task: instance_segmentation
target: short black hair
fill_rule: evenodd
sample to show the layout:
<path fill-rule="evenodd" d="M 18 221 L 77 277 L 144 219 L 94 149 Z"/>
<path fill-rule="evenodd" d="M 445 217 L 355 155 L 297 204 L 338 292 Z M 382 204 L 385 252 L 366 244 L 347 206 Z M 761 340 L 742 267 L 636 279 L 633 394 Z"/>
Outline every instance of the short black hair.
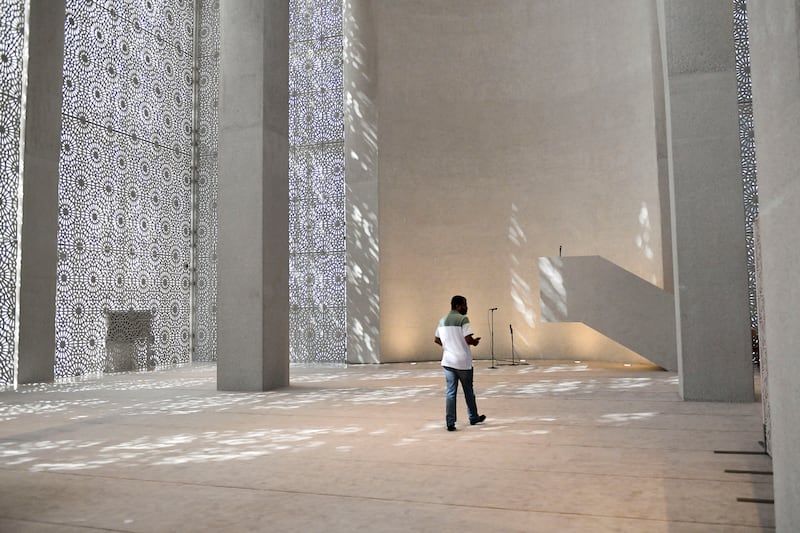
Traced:
<path fill-rule="evenodd" d="M 467 302 L 465 297 L 458 295 L 451 297 L 451 309 L 455 310 L 457 306 L 462 305 L 466 305 Z"/>

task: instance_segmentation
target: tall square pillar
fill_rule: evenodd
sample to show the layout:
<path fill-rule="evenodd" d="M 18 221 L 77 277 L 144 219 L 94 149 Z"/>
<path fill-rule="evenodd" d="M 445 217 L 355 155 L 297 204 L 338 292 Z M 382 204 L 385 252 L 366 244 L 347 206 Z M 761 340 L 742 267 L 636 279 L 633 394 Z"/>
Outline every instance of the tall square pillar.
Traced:
<path fill-rule="evenodd" d="M 24 139 L 20 244 L 19 333 L 18 383 L 46 382 L 54 380 L 55 348 L 55 311 L 56 295 L 59 159 L 60 153 L 65 7 L 64 3 L 45 0 L 31 0 L 29 5 L 27 82 Z"/>
<path fill-rule="evenodd" d="M 217 385 L 220 390 L 253 391 L 267 390 L 289 385 L 288 206 L 288 47 L 289 9 L 286 0 L 238 0 L 220 3 L 221 54 L 220 58 L 218 252 L 218 342 Z"/>
<path fill-rule="evenodd" d="M 743 192 L 738 127 L 737 87 L 733 35 L 733 8 L 731 0 L 658 0 L 661 46 L 664 68 L 670 192 L 679 376 L 681 396 L 687 400 L 748 402 L 754 399 L 750 333 Z"/>
<path fill-rule="evenodd" d="M 761 284 L 759 290 L 763 296 L 763 329 L 760 334 L 766 345 L 769 377 L 767 381 L 771 427 L 771 453 L 773 458 L 776 532 L 797 531 L 800 520 L 800 462 L 798 458 L 798 443 L 800 439 L 800 329 L 796 326 L 800 311 L 800 285 L 797 274 L 797 266 L 800 262 L 800 239 L 797 234 L 800 223 L 800 159 L 796 155 L 800 140 L 800 2 L 796 0 L 748 0 L 747 5 L 751 53 L 754 125 L 758 160 L 759 220 L 761 251 Z"/>

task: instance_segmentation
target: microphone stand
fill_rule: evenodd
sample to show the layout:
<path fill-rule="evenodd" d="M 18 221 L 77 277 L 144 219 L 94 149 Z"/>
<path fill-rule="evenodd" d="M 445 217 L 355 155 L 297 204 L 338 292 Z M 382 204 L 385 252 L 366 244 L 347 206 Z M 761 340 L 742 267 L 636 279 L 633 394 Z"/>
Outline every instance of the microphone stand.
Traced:
<path fill-rule="evenodd" d="M 491 318 L 490 325 L 490 336 L 491 358 L 491 364 L 490 369 L 496 369 L 495 363 L 494 346 L 494 311 L 498 308 L 489 308 Z"/>
<path fill-rule="evenodd" d="M 515 359 L 514 338 L 513 332 L 513 328 L 511 324 L 509 324 L 509 328 L 511 336 L 511 349 L 512 361 L 510 365 L 511 366 L 524 365 L 529 364 L 525 362 L 521 362 L 517 363 Z"/>
<path fill-rule="evenodd" d="M 515 356 L 514 343 L 513 328 L 511 324 L 509 324 L 510 333 L 511 337 L 511 349 L 512 361 L 511 365 L 516 367 Z"/>

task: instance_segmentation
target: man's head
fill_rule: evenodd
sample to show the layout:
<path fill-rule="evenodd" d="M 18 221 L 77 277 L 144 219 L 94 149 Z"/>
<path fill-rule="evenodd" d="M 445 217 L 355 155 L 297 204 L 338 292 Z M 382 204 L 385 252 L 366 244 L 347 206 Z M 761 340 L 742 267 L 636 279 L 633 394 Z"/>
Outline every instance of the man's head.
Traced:
<path fill-rule="evenodd" d="M 468 310 L 467 301 L 465 297 L 458 295 L 451 297 L 451 310 L 455 310 L 462 314 L 466 315 Z"/>

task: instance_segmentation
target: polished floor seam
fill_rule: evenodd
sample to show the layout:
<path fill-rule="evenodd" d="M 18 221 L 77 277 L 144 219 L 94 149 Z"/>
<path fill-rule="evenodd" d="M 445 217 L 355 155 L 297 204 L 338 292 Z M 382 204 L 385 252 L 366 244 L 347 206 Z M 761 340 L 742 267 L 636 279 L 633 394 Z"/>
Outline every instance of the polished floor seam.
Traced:
<path fill-rule="evenodd" d="M 26 519 L 22 519 L 10 517 L 0 517 L 0 521 L 4 520 L 26 524 L 39 524 L 51 526 L 65 526 L 77 529 L 84 529 L 88 531 L 103 531 L 117 533 L 135 533 L 134 530 L 121 529 L 113 528 L 113 529 L 74 523 L 60 522 Z"/>
<path fill-rule="evenodd" d="M 575 513 L 485 505 L 478 506 L 443 502 L 434 502 L 401 498 L 383 498 L 372 496 L 367 496 L 284 489 L 251 487 L 231 485 L 143 479 L 126 477 L 83 474 L 72 472 L 50 472 L 37 472 L 42 474 L 69 475 L 110 480 L 118 480 L 178 486 L 189 486 L 203 488 L 215 488 L 229 490 L 239 490 L 251 492 L 272 493 L 315 496 L 321 497 L 384 502 L 389 503 L 404 503 L 417 505 L 466 509 L 478 509 L 531 514 L 542 514 L 558 516 L 571 516 L 587 518 L 621 519 L 626 520 L 664 523 L 691 524 L 717 526 L 761 527 L 763 526 L 747 524 L 738 524 L 726 522 L 706 522 L 683 520 L 667 520 L 658 518 L 618 515 L 607 515 L 592 513 Z M 56 524 L 72 525 L 68 523 L 62 522 Z M 19 521 L 24 520 L 13 518 Z"/>
<path fill-rule="evenodd" d="M 422 501 L 347 495 L 333 493 L 313 492 L 285 489 L 251 487 L 235 485 L 213 484 L 185 481 L 174 481 L 103 474 L 84 473 L 64 470 L 46 470 L 48 471 L 26 472 L 33 474 L 47 474 L 111 480 L 123 480 L 127 481 L 175 485 L 183 486 L 208 487 L 262 491 L 266 491 L 320 495 L 373 499 L 381 501 L 404 501 L 416 503 L 427 503 Z M 496 471 L 523 472 L 549 474 L 560 474 L 601 478 L 641 479 L 660 480 L 691 481 L 729 485 L 743 484 L 749 486 L 756 485 L 771 486 L 772 482 L 760 481 L 727 480 L 700 478 L 687 478 L 660 476 L 636 476 L 616 474 L 607 474 L 587 472 L 561 471 L 502 468 L 495 468 Z M 413 465 L 449 468 L 449 465 L 424 463 L 402 463 L 394 462 L 398 466 L 406 466 Z M 25 471 L 25 469 L 8 468 L 0 464 L 0 470 L 11 472 Z M 433 502 L 442 505 L 464 506 L 457 504 L 448 504 Z M 389 461 L 373 461 L 377 463 L 388 463 Z M 339 459 L 333 459 L 342 462 L 352 462 Z M 365 463 L 370 461 L 364 460 L 356 460 Z M 486 508 L 495 508 L 488 505 Z M 505 509 L 500 507 L 496 509 Z"/>

